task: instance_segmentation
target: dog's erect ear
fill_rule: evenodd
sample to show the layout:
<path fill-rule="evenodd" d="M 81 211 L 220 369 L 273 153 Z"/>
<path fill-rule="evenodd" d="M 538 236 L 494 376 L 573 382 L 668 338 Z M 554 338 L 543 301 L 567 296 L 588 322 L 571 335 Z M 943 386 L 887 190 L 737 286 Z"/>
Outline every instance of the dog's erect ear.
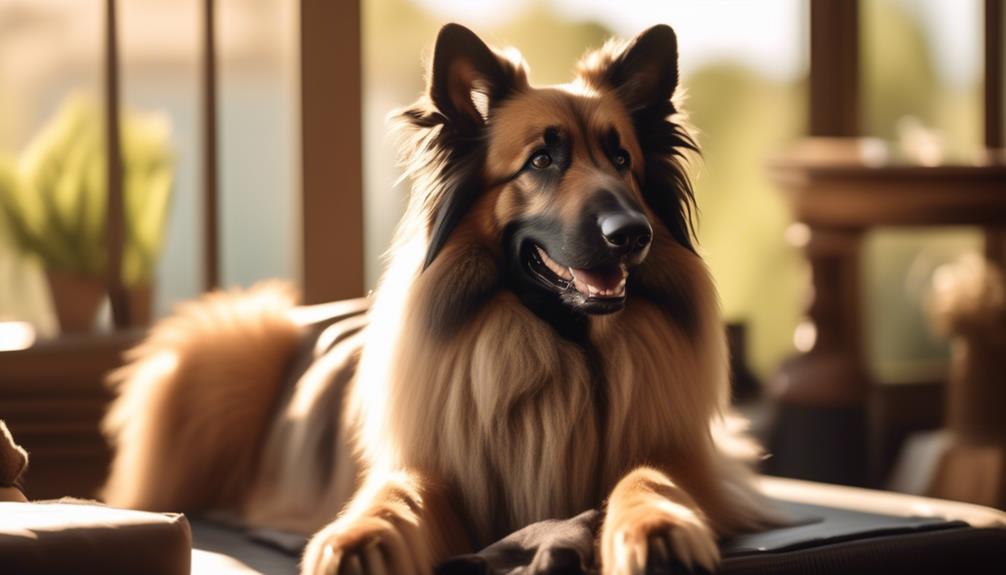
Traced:
<path fill-rule="evenodd" d="M 520 61 L 507 58 L 490 49 L 473 31 L 454 23 L 443 26 L 437 37 L 429 83 L 428 99 L 434 110 L 406 111 L 416 123 L 429 125 L 444 124 L 436 145 L 449 154 L 442 163 L 444 171 L 438 178 L 444 185 L 430 223 L 430 238 L 423 269 L 432 263 L 456 226 L 462 220 L 481 193 L 481 184 L 478 180 L 482 149 L 478 144 L 478 135 L 484 126 L 490 110 L 515 92 L 527 86 L 526 74 Z"/>
<path fill-rule="evenodd" d="M 658 215 L 677 242 L 693 250 L 691 217 L 694 201 L 691 185 L 681 161 L 687 151 L 697 151 L 697 146 L 685 127 L 670 117 L 677 112 L 672 98 L 679 82 L 677 43 L 675 32 L 667 25 L 656 25 L 626 43 L 613 42 L 585 57 L 579 67 L 579 76 L 587 84 L 597 89 L 613 91 L 626 108 L 632 118 L 638 140 L 645 156 L 646 172 L 642 193 L 647 203 Z"/>
<path fill-rule="evenodd" d="M 674 31 L 668 25 L 656 25 L 643 32 L 615 53 L 611 53 L 612 47 L 607 47 L 587 58 L 583 71 L 596 83 L 602 83 L 614 90 L 630 114 L 652 106 L 667 102 L 672 96 L 678 84 L 678 59 L 677 40 Z"/>
<path fill-rule="evenodd" d="M 436 41 L 433 63 L 429 84 L 429 96 L 433 104 L 459 133 L 471 133 L 482 127 L 489 107 L 501 101 L 514 89 L 519 75 L 523 73 L 517 66 L 497 54 L 469 29 L 458 24 L 450 23 L 441 28 Z"/>

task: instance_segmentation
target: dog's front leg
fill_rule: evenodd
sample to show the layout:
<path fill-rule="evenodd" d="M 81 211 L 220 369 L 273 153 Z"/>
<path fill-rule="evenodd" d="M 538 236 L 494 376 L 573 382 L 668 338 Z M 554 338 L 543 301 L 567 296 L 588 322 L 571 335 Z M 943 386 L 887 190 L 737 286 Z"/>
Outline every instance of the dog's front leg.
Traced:
<path fill-rule="evenodd" d="M 326 575 L 431 574 L 434 566 L 451 554 L 470 551 L 462 526 L 444 489 L 415 472 L 400 470 L 386 473 L 371 472 L 340 517 L 314 535 L 306 548 L 302 564 L 302 575 Z"/>
<path fill-rule="evenodd" d="M 619 481 L 610 496 L 600 538 L 600 554 L 603 575 L 624 575 L 668 571 L 676 561 L 688 569 L 699 567 L 712 571 L 720 559 L 714 534 L 701 510 L 693 499 L 667 475 L 653 468 L 641 467 L 629 473 Z"/>

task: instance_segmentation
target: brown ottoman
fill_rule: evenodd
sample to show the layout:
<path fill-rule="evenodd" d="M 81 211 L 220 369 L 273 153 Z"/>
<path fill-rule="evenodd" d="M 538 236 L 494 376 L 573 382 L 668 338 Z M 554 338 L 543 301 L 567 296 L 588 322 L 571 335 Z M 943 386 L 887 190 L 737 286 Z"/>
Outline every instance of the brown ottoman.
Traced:
<path fill-rule="evenodd" d="M 191 560 L 191 531 L 185 515 L 153 513 L 113 508 L 87 501 L 64 499 L 52 501 L 27 503 L 15 502 L 0 502 L 0 572 L 21 575 L 61 574 L 67 573 L 112 575 L 139 574 L 162 575 L 189 575 Z"/>

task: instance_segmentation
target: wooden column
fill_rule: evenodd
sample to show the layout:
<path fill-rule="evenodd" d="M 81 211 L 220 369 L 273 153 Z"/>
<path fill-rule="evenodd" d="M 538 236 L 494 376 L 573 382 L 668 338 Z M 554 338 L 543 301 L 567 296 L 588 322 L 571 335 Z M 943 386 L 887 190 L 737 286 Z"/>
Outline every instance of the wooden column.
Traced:
<path fill-rule="evenodd" d="M 811 271 L 807 310 L 794 338 L 801 352 L 783 362 L 774 380 L 780 406 L 775 430 L 769 446 L 776 456 L 768 461 L 768 472 L 808 479 L 849 484 L 864 484 L 867 477 L 867 425 L 866 408 L 870 385 L 863 359 L 863 340 L 860 316 L 860 257 L 864 234 L 863 227 L 814 220 L 794 205 L 795 216 L 807 232 L 801 243 Z M 810 0 L 809 137 L 831 139 L 810 144 L 825 161 L 831 161 L 855 148 L 855 137 L 859 135 L 859 8 L 857 0 Z"/>
<path fill-rule="evenodd" d="M 1006 161 L 1006 135 L 1004 135 L 1004 108 L 1006 108 L 1006 87 L 1003 80 L 1006 75 L 1006 42 L 1004 42 L 1004 27 L 1006 27 L 1006 13 L 1003 0 L 985 0 L 984 14 L 984 142 L 990 160 Z M 1000 226 L 985 229 L 985 250 L 987 259 L 1006 269 L 1006 231 Z"/>
<path fill-rule="evenodd" d="M 809 135 L 828 137 L 859 136 L 859 15 L 858 0 L 811 0 L 810 5 L 810 63 L 809 68 L 810 100 Z"/>
<path fill-rule="evenodd" d="M 778 424 L 770 445 L 776 457 L 768 462 L 770 472 L 807 479 L 857 485 L 866 484 L 868 475 L 867 417 L 866 408 L 870 385 L 864 359 L 861 314 L 861 261 L 864 233 L 862 228 L 809 224 L 810 235 L 803 249 L 811 269 L 811 285 L 808 307 L 795 336 L 801 352 L 784 361 L 775 379 L 780 404 Z"/>
<path fill-rule="evenodd" d="M 364 287 L 363 262 L 363 214 L 361 17 L 359 0 L 300 0 L 302 173 L 302 270 L 304 303 L 317 303 L 362 295 Z"/>
<path fill-rule="evenodd" d="M 1006 71 L 1004 61 L 1004 34 L 1003 29 L 1006 24 L 1006 14 L 1004 14 L 1003 0 L 985 0 L 984 13 L 984 110 L 985 114 L 984 139 L 986 148 L 990 150 L 1001 150 L 1006 147 L 1004 140 L 1004 108 L 1006 104 L 1004 90 L 1004 75 Z"/>
<path fill-rule="evenodd" d="M 116 0 L 105 0 L 104 98 L 107 189 L 107 210 L 106 231 L 107 251 L 106 280 L 114 327 L 119 329 L 129 326 L 131 322 L 128 298 L 122 278 L 122 261 L 125 239 L 123 181 L 123 169 L 121 149 L 119 87 L 119 69 Z"/>
<path fill-rule="evenodd" d="M 217 82 L 215 24 L 215 0 L 203 0 L 201 71 L 202 75 L 201 109 L 202 113 L 202 173 L 203 181 L 202 198 L 203 212 L 202 216 L 203 242 L 203 282 L 205 291 L 212 291 L 220 286 L 219 197 L 217 115 Z"/>

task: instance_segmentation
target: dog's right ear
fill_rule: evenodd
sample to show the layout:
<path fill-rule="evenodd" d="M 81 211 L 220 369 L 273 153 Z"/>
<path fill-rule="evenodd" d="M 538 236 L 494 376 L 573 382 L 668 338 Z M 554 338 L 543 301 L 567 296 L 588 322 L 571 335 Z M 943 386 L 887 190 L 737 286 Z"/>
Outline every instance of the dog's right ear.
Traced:
<path fill-rule="evenodd" d="M 526 83 L 526 77 L 522 67 L 489 48 L 477 35 L 467 28 L 451 22 L 441 28 L 436 41 L 432 69 L 429 82 L 429 98 L 437 109 L 458 132 L 471 135 L 483 127 L 489 109 L 500 102 L 519 86 Z"/>
<path fill-rule="evenodd" d="M 413 126 L 427 128 L 442 124 L 443 128 L 434 139 L 426 141 L 422 145 L 433 151 L 437 159 L 417 171 L 428 169 L 430 164 L 442 167 L 436 178 L 442 185 L 430 205 L 429 241 L 423 269 L 432 263 L 457 225 L 475 202 L 482 188 L 477 179 L 480 174 L 474 171 L 478 164 L 475 160 L 479 147 L 471 145 L 484 126 L 490 111 L 517 90 L 527 86 L 526 73 L 519 59 L 512 60 L 492 50 L 473 31 L 454 23 L 443 26 L 437 37 L 429 83 L 428 102 L 403 113 Z M 439 154 L 448 151 L 450 160 L 442 161 Z"/>

